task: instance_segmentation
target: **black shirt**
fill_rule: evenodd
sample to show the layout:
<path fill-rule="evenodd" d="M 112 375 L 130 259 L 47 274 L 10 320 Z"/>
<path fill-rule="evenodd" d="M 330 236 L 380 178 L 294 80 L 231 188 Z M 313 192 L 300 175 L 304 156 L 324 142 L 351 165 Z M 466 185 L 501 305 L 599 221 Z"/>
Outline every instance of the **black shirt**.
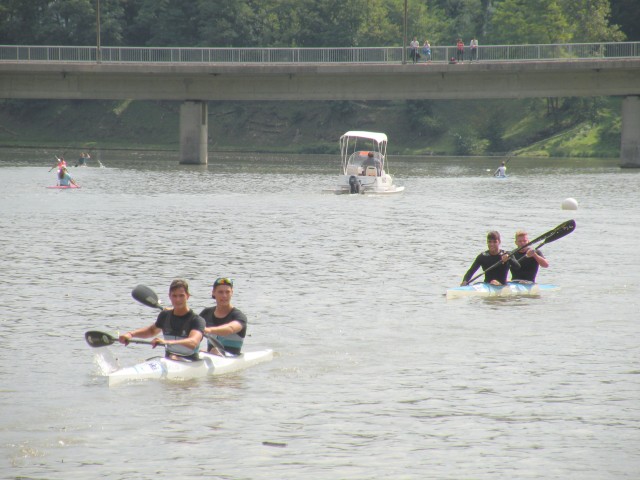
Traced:
<path fill-rule="evenodd" d="M 538 262 L 532 257 L 527 257 L 526 254 L 518 254 L 515 255 L 516 259 L 521 265 L 520 269 L 511 268 L 511 272 L 512 280 L 523 280 L 535 282 L 539 266 Z M 536 253 L 540 256 L 544 258 L 544 256 L 540 250 L 536 250 Z"/>
<path fill-rule="evenodd" d="M 492 280 L 496 280 L 502 284 L 506 284 L 510 266 L 514 269 L 520 268 L 513 261 L 513 256 L 506 263 L 502 263 L 502 256 L 508 252 L 501 250 L 497 255 L 490 255 L 488 250 L 478 255 L 473 263 L 462 279 L 464 282 L 468 282 L 473 276 L 477 269 L 481 267 L 486 272 L 484 276 L 484 282 L 489 284 Z M 499 264 L 487 272 L 488 269 L 497 264 Z"/>

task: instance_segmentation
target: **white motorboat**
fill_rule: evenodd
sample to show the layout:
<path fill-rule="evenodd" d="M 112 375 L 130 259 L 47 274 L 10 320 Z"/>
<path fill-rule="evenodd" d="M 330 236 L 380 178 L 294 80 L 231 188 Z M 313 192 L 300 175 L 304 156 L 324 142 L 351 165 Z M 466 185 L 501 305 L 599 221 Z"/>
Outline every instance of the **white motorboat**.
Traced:
<path fill-rule="evenodd" d="M 100 349 L 98 362 L 108 380 L 109 387 L 131 381 L 153 379 L 186 380 L 226 374 L 242 370 L 257 364 L 273 360 L 273 350 L 269 349 L 245 352 L 237 356 L 219 356 L 201 352 L 199 361 L 178 361 L 163 357 L 153 357 L 143 362 L 129 367 L 119 368 L 112 370 L 106 366 L 113 366 L 113 358 L 108 358 L 108 349 Z"/>
<path fill-rule="evenodd" d="M 340 139 L 342 175 L 336 188 L 331 191 L 337 194 L 392 194 L 402 192 L 405 187 L 396 185 L 392 176 L 388 172 L 387 157 L 386 153 L 387 147 L 387 135 L 383 133 L 360 131 L 348 131 Z"/>

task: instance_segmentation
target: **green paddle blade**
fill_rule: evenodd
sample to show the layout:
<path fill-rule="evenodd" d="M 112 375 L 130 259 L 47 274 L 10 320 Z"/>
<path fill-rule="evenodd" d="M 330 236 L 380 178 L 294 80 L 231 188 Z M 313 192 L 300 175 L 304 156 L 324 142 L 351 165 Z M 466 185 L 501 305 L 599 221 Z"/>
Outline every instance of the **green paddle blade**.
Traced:
<path fill-rule="evenodd" d="M 89 346 L 94 348 L 108 346 L 114 344 L 118 339 L 106 333 L 98 331 L 87 331 L 85 334 L 85 339 Z"/>

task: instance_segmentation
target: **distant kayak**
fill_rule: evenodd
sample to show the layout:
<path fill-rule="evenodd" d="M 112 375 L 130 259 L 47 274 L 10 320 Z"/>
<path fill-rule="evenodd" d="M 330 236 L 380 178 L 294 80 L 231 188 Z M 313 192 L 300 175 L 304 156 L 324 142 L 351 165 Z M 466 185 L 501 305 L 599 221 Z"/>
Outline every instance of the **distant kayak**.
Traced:
<path fill-rule="evenodd" d="M 446 291 L 446 298 L 451 299 L 471 296 L 492 297 L 525 296 L 538 296 L 544 291 L 550 291 L 559 290 L 560 286 L 549 284 L 543 284 L 524 282 L 509 282 L 505 285 L 494 285 L 487 283 L 480 283 L 452 288 Z"/>
<path fill-rule="evenodd" d="M 71 184 L 73 185 L 66 186 L 62 186 L 58 185 L 54 186 L 48 186 L 45 188 L 52 189 L 62 189 L 60 190 L 69 189 L 78 189 L 82 187 L 78 186 Z"/>

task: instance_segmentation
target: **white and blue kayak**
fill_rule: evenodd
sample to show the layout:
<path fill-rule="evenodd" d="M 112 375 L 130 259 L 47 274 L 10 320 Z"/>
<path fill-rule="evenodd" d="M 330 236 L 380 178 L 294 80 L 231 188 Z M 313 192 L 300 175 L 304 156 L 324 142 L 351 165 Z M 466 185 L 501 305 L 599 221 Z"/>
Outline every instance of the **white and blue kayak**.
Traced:
<path fill-rule="evenodd" d="M 245 352 L 237 356 L 221 356 L 200 352 L 200 360 L 191 362 L 173 360 L 163 357 L 153 357 L 141 363 L 128 367 L 120 368 L 110 371 L 103 366 L 111 363 L 111 359 L 107 359 L 104 354 L 108 354 L 106 349 L 101 349 L 98 362 L 103 368 L 103 373 L 108 379 L 108 385 L 112 386 L 132 381 L 153 379 L 186 380 L 226 374 L 236 372 L 261 363 L 273 360 L 273 349 Z"/>
<path fill-rule="evenodd" d="M 494 285 L 487 283 L 477 283 L 470 285 L 451 288 L 446 291 L 446 298 L 450 299 L 474 296 L 477 297 L 499 297 L 522 296 L 539 296 L 543 292 L 559 290 L 560 287 L 552 284 L 542 284 L 527 282 L 507 282 L 507 285 Z"/>

